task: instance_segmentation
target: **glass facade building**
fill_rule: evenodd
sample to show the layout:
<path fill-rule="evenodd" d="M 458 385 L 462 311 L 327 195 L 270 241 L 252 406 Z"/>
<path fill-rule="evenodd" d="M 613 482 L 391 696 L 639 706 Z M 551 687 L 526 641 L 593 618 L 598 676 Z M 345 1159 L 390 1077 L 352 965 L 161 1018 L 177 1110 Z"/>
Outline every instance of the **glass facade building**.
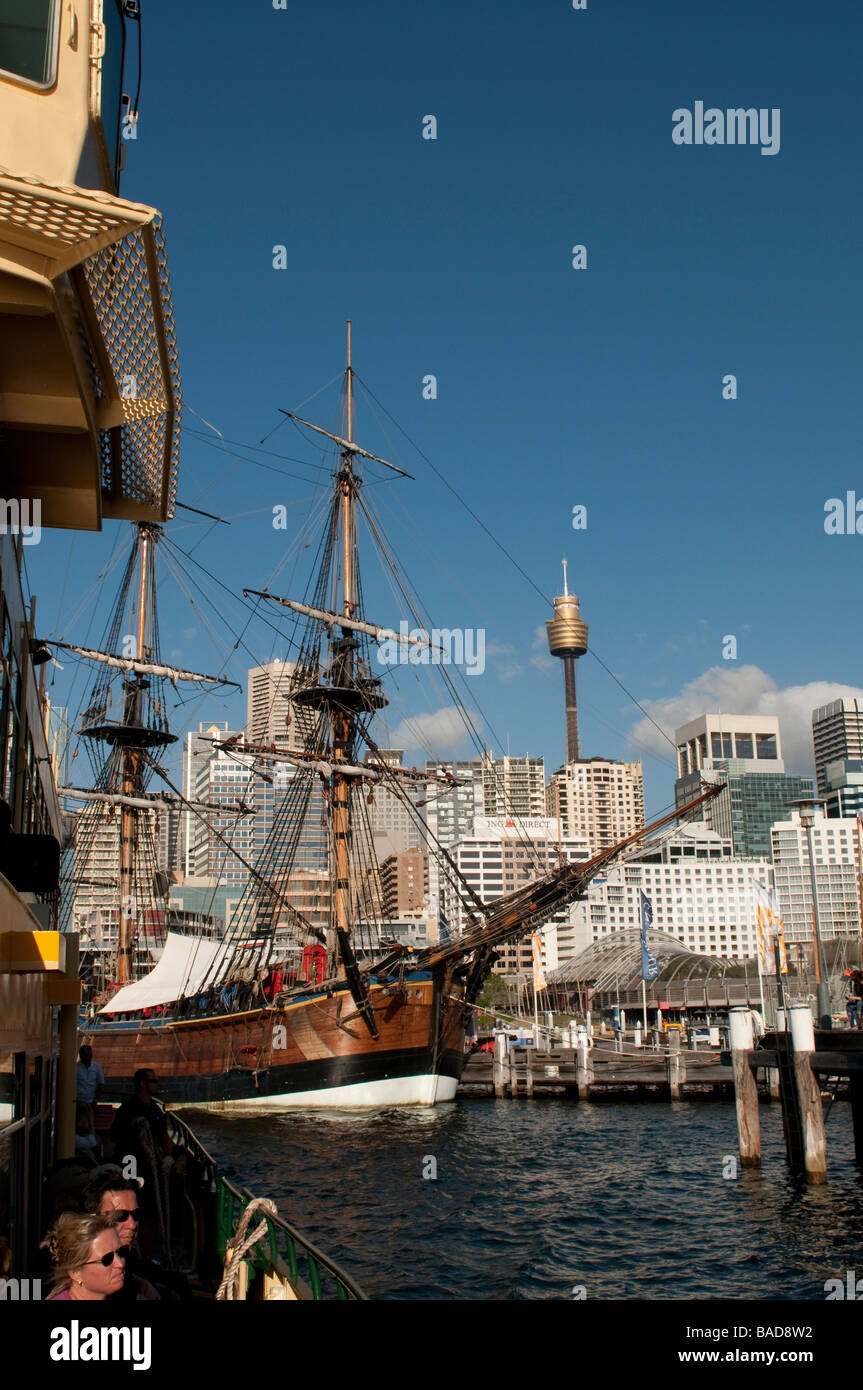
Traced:
<path fill-rule="evenodd" d="M 721 795 L 705 805 L 704 819 L 718 834 L 731 840 L 735 858 L 771 858 L 771 828 L 776 822 L 787 820 L 789 802 L 813 795 L 812 779 L 782 772 L 751 772 L 740 767 L 737 759 L 713 761 L 711 776 L 725 784 L 726 789 Z M 675 785 L 676 806 L 680 806 L 700 793 L 701 787 L 701 773 L 693 773 L 678 779 Z"/>

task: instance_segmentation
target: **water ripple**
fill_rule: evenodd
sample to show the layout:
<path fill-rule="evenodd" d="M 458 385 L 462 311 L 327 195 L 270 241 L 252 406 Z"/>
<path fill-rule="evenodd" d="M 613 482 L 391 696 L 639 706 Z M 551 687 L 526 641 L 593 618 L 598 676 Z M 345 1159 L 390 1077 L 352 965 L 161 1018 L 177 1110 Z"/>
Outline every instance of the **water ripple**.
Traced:
<path fill-rule="evenodd" d="M 582 1284 L 589 1299 L 823 1299 L 825 1280 L 863 1263 L 863 1178 L 854 1164 L 849 1106 L 835 1105 L 828 1127 L 829 1185 L 812 1188 L 786 1172 L 779 1107 L 761 1107 L 763 1167 L 724 1179 L 723 1162 L 736 1151 L 734 1105 L 638 1105 L 626 1102 L 580 1105 L 564 1100 L 520 1101 L 467 1099 L 434 1110 L 401 1108 L 370 1113 L 189 1115 L 193 1128 L 221 1164 L 235 1169 L 246 1187 L 274 1199 L 288 1218 L 348 1269 L 372 1297 L 387 1299 L 569 1299 Z M 437 1179 L 423 1178 L 432 1158 L 437 1164 Z"/>

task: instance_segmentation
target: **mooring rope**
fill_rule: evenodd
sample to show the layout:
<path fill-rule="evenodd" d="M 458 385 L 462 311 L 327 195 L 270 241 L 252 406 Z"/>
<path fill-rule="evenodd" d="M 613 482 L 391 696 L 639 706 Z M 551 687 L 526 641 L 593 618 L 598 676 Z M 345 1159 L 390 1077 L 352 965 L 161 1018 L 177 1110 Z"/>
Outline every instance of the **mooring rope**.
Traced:
<path fill-rule="evenodd" d="M 269 1198 L 255 1198 L 248 1204 L 243 1213 L 232 1243 L 227 1245 L 223 1276 L 215 1296 L 216 1300 L 233 1300 L 235 1296 L 236 1282 L 240 1264 L 249 1250 L 266 1236 L 268 1229 L 267 1215 L 275 1217 L 279 1214 L 276 1206 Z M 246 1235 L 253 1213 L 259 1209 L 266 1213 L 250 1236 Z"/>

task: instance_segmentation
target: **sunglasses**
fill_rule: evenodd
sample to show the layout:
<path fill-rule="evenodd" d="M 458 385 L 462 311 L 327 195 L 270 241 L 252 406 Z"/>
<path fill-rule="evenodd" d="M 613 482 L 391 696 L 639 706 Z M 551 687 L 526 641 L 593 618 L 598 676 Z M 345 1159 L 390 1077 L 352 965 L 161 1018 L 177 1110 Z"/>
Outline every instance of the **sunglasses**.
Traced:
<path fill-rule="evenodd" d="M 121 1209 L 114 1209 L 107 1214 L 114 1224 L 118 1224 L 130 1219 L 139 1222 L 142 1214 L 141 1209 L 137 1208 L 133 1210 Z"/>
<path fill-rule="evenodd" d="M 125 1261 L 130 1252 L 130 1246 L 121 1246 L 116 1249 L 108 1252 L 97 1260 L 85 1262 L 85 1266 L 99 1264 L 106 1268 L 111 1266 L 116 1255 L 121 1260 Z"/>

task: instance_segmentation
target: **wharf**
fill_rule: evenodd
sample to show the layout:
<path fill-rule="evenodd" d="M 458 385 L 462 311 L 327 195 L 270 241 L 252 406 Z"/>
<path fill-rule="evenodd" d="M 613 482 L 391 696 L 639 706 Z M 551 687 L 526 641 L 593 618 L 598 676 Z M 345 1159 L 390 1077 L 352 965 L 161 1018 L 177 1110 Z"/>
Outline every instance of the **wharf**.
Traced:
<path fill-rule="evenodd" d="M 510 1049 L 507 1054 L 473 1053 L 465 1062 L 458 1093 L 464 1095 L 491 1094 L 513 1097 L 566 1094 L 583 1099 L 596 1099 L 608 1094 L 633 1093 L 662 1100 L 707 1094 L 733 1096 L 733 1076 L 717 1049 L 636 1048 L 630 1044 L 618 1051 L 613 1044 L 598 1044 L 588 1054 L 564 1047 L 542 1050 L 532 1047 Z"/>

